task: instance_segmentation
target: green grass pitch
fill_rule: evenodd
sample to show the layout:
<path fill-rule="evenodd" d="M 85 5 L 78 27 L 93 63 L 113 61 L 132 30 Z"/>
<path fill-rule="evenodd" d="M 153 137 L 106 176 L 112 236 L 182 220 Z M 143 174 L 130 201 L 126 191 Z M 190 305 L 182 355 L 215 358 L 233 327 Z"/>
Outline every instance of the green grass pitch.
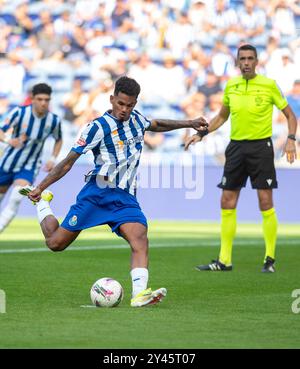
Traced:
<path fill-rule="evenodd" d="M 219 254 L 219 225 L 187 222 L 151 222 L 149 226 L 150 248 L 150 279 L 149 284 L 152 288 L 167 287 L 168 296 L 160 305 L 144 308 L 133 308 L 129 307 L 131 286 L 129 271 L 130 250 L 127 244 L 104 227 L 84 231 L 78 239 L 67 251 L 60 253 L 51 253 L 44 244 L 37 220 L 18 220 L 14 221 L 0 237 L 0 288 L 6 293 L 6 313 L 0 314 L 0 348 L 170 348 L 174 349 L 195 348 L 300 348 L 300 314 L 292 313 L 292 291 L 300 288 L 300 225 L 280 225 L 276 259 L 277 272 L 273 274 L 260 273 L 264 252 L 264 247 L 260 225 L 238 224 L 237 236 L 233 251 L 234 271 L 225 273 L 198 272 L 193 267 L 199 263 L 208 262 Z M 124 286 L 125 296 L 119 307 L 109 309 L 82 307 L 90 304 L 89 290 L 94 281 L 102 277 L 116 278 Z"/>

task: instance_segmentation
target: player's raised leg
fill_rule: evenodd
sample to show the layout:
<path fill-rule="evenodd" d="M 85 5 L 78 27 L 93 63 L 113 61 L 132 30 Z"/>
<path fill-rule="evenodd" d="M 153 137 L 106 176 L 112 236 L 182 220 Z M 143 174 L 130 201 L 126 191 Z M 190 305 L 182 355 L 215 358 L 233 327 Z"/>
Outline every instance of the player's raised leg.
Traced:
<path fill-rule="evenodd" d="M 126 223 L 119 226 L 119 231 L 123 238 L 130 244 L 132 252 L 131 257 L 131 267 L 132 289 L 131 307 L 139 307 L 151 305 L 161 302 L 166 295 L 167 291 L 165 288 L 161 288 L 154 291 L 150 288 L 147 288 L 149 275 L 148 268 L 148 244 L 147 229 L 142 223 Z"/>
<path fill-rule="evenodd" d="M 42 192 L 40 201 L 37 202 L 36 205 L 37 214 L 40 225 L 45 238 L 46 244 L 50 250 L 55 251 L 62 251 L 66 248 L 76 239 L 80 232 L 81 231 L 70 231 L 63 228 L 59 226 L 59 222 L 54 215 L 50 207 L 50 203 L 53 199 L 53 195 L 51 191 L 46 190 Z M 26 186 L 19 190 L 21 195 L 26 196 L 33 190 L 33 186 Z"/>

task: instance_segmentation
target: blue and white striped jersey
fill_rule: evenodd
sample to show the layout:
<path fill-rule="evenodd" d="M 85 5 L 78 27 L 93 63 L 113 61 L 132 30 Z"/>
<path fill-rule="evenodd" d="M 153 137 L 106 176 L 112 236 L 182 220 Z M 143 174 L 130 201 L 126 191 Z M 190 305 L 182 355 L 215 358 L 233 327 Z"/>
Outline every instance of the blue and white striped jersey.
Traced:
<path fill-rule="evenodd" d="M 32 105 L 27 105 L 14 108 L 0 128 L 5 132 L 12 128 L 12 138 L 22 137 L 23 143 L 22 147 L 16 148 L 9 146 L 7 146 L 0 160 L 0 168 L 6 172 L 17 172 L 23 169 L 38 171 L 41 164 L 40 159 L 45 141 L 49 136 L 53 136 L 56 141 L 62 138 L 61 127 L 61 122 L 57 115 L 49 112 L 42 118 L 35 116 L 32 110 Z"/>
<path fill-rule="evenodd" d="M 132 110 L 129 120 L 122 122 L 112 116 L 109 111 L 102 116 L 89 123 L 72 149 L 74 151 L 80 154 L 84 154 L 89 150 L 93 151 L 95 167 L 92 174 L 98 174 L 102 176 L 107 176 L 109 181 L 117 187 L 125 190 L 133 195 L 136 195 L 136 181 L 137 171 L 144 142 L 144 134 L 146 129 L 150 126 L 151 122 L 136 110 Z"/>

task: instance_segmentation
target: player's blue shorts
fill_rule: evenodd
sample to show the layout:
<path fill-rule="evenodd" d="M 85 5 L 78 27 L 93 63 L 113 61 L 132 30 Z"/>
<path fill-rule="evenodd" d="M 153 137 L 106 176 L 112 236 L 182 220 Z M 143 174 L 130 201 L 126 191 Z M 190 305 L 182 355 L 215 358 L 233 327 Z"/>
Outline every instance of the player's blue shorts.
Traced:
<path fill-rule="evenodd" d="M 115 233 L 120 237 L 119 228 L 123 223 L 141 223 L 147 227 L 147 221 L 135 197 L 124 190 L 117 188 L 108 188 L 110 187 L 101 188 L 97 186 L 95 177 L 92 177 L 90 181 L 84 186 L 78 195 L 76 200 L 76 204 L 72 205 L 67 215 L 60 226 L 70 231 L 77 231 L 100 225 L 108 224 Z"/>
<path fill-rule="evenodd" d="M 12 184 L 15 180 L 19 179 L 23 179 L 28 181 L 31 185 L 33 182 L 36 174 L 35 170 L 29 170 L 23 169 L 17 172 L 7 172 L 3 171 L 0 167 L 0 186 L 4 185 L 8 185 Z"/>

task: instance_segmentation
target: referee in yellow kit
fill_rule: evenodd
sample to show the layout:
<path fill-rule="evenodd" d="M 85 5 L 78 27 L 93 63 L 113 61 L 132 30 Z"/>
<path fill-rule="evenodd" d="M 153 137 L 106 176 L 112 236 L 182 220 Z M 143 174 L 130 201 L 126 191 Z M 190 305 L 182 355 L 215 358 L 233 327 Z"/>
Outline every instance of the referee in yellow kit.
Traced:
<path fill-rule="evenodd" d="M 232 271 L 232 246 L 236 231 L 236 208 L 241 188 L 246 186 L 247 177 L 251 178 L 252 189 L 257 189 L 259 204 L 262 216 L 263 229 L 266 251 L 262 271 L 267 273 L 274 272 L 275 252 L 277 233 L 277 218 L 273 203 L 272 189 L 277 187 L 276 174 L 274 164 L 274 152 L 271 138 L 272 134 L 272 121 L 273 105 L 283 112 L 287 120 L 288 128 L 288 133 L 284 152 L 289 163 L 293 163 L 296 158 L 296 151 L 295 138 L 297 126 L 296 118 L 291 108 L 274 80 L 265 77 L 256 73 L 256 67 L 258 63 L 256 48 L 251 45 L 245 44 L 238 49 L 237 62 L 242 75 L 229 80 L 224 91 L 223 104 L 217 116 L 212 119 L 208 127 L 189 138 L 186 143 L 186 149 L 192 144 L 201 141 L 206 134 L 216 130 L 226 122 L 231 114 L 231 140 L 225 152 L 226 159 L 222 181 L 218 186 L 223 190 L 221 200 L 221 247 L 219 258 L 206 265 L 200 265 L 195 268 L 201 271 Z"/>

